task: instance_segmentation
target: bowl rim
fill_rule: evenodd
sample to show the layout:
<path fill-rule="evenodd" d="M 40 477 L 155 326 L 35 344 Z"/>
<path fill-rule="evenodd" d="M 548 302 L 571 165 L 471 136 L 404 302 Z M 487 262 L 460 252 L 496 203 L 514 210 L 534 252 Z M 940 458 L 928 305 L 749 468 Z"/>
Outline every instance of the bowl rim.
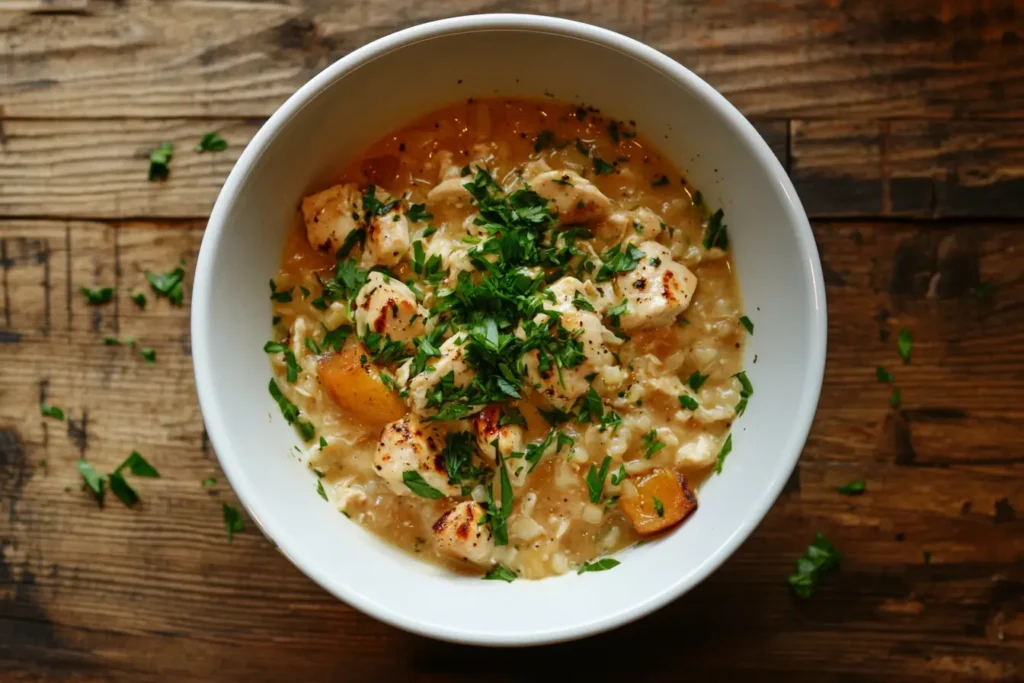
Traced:
<path fill-rule="evenodd" d="M 827 335 L 826 301 L 821 266 L 811 226 L 790 179 L 769 146 L 746 119 L 727 99 L 690 70 L 650 46 L 607 29 L 567 19 L 525 14 L 483 14 L 447 18 L 418 25 L 383 36 L 339 59 L 306 82 L 277 109 L 246 146 L 223 185 L 210 216 L 198 254 L 191 304 L 191 328 L 194 374 L 201 413 L 219 463 L 242 504 L 266 537 L 304 574 L 341 601 L 385 623 L 416 634 L 450 642 L 492 646 L 526 646 L 573 640 L 610 630 L 650 614 L 695 587 L 729 558 L 757 527 L 774 504 L 797 463 L 813 421 L 823 381 Z M 784 209 L 810 273 L 813 304 L 806 362 L 809 372 L 790 430 L 782 468 L 774 481 L 768 482 L 766 494 L 747 513 L 739 528 L 689 575 L 627 609 L 567 627 L 522 635 L 482 633 L 471 624 L 465 628 L 428 626 L 372 600 L 303 563 L 304 548 L 292 539 L 284 524 L 263 513 L 265 505 L 249 486 L 242 462 L 233 449 L 216 397 L 209 331 L 203 323 L 207 317 L 218 250 L 223 246 L 223 232 L 239 193 L 258 160 L 289 121 L 327 87 L 344 75 L 394 50 L 449 34 L 502 30 L 553 34 L 598 44 L 642 62 L 686 88 L 725 119 L 730 128 L 760 160 L 785 195 Z"/>

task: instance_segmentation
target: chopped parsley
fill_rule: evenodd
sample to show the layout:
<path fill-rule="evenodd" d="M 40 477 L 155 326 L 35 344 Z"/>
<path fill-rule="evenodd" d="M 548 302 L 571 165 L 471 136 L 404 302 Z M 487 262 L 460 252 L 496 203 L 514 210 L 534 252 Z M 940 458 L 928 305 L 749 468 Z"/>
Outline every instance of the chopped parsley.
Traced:
<path fill-rule="evenodd" d="M 551 146 L 555 138 L 553 131 L 547 129 L 539 131 L 534 142 L 533 148 L 536 154 L 550 146 Z"/>
<path fill-rule="evenodd" d="M 588 487 L 589 497 L 592 503 L 597 503 L 601 500 L 604 484 L 607 477 L 608 471 L 611 461 L 611 456 L 605 456 L 598 470 L 592 463 L 586 477 L 586 482 Z"/>
<path fill-rule="evenodd" d="M 621 316 L 628 312 L 628 301 L 624 298 L 620 303 L 608 309 L 607 315 L 611 323 L 614 328 L 619 328 L 621 323 Z"/>
<path fill-rule="evenodd" d="M 510 583 L 516 579 L 519 576 L 512 570 L 499 563 L 492 567 L 482 578 L 485 580 L 498 580 Z"/>
<path fill-rule="evenodd" d="M 728 248 L 728 243 L 727 227 L 724 222 L 724 213 L 722 209 L 718 209 L 709 219 L 706 226 L 706 230 L 703 241 L 703 245 L 706 250 L 716 248 L 724 250 Z"/>
<path fill-rule="evenodd" d="M 326 441 L 325 437 L 321 435 L 319 439 L 319 450 L 322 450 L 321 451 L 328 446 L 328 442 Z"/>
<path fill-rule="evenodd" d="M 866 482 L 863 480 L 856 480 L 844 485 L 836 487 L 836 491 L 845 495 L 859 495 L 865 492 L 866 488 Z"/>
<path fill-rule="evenodd" d="M 107 477 L 111 491 L 121 502 L 130 507 L 139 501 L 139 497 L 135 490 L 129 485 L 122 475 L 115 473 L 111 473 Z"/>
<path fill-rule="evenodd" d="M 611 163 L 605 161 L 595 156 L 593 159 L 593 164 L 595 175 L 607 175 L 615 172 L 615 166 Z"/>
<path fill-rule="evenodd" d="M 228 540 L 233 541 L 234 534 L 244 532 L 244 523 L 240 512 L 234 507 L 226 503 L 222 503 L 222 512 L 224 524 Z"/>
<path fill-rule="evenodd" d="M 658 517 L 664 517 L 664 506 L 661 500 L 655 496 L 653 499 L 653 505 Z"/>
<path fill-rule="evenodd" d="M 147 301 L 145 294 L 141 292 L 135 292 L 130 295 L 131 300 L 140 308 L 145 308 Z"/>
<path fill-rule="evenodd" d="M 64 420 L 65 416 L 64 411 L 58 407 L 49 405 L 44 402 L 40 402 L 40 411 L 42 416 L 49 417 L 59 420 Z"/>
<path fill-rule="evenodd" d="M 717 456 L 716 467 L 716 473 L 719 474 L 722 472 L 722 468 L 726 458 L 731 453 L 732 447 L 732 437 L 731 432 L 727 437 Z"/>
<path fill-rule="evenodd" d="M 108 303 L 112 300 L 114 292 L 113 288 L 109 287 L 105 287 L 97 289 L 92 289 L 82 286 L 80 290 L 89 305 L 100 305 Z"/>
<path fill-rule="evenodd" d="M 740 322 L 751 336 L 754 332 L 754 325 L 748 316 L 745 315 L 739 318 Z"/>
<path fill-rule="evenodd" d="M 575 149 L 585 157 L 589 157 L 589 152 L 588 148 L 583 145 L 581 141 L 577 138 L 575 142 Z"/>
<path fill-rule="evenodd" d="M 879 383 L 887 383 L 892 384 L 894 381 L 894 376 L 885 368 L 881 366 L 876 366 L 876 377 Z"/>
<path fill-rule="evenodd" d="M 197 145 L 194 150 L 198 153 L 207 152 L 221 152 L 226 150 L 228 145 L 227 141 L 222 138 L 217 131 L 205 132 Z"/>
<path fill-rule="evenodd" d="M 513 506 L 513 491 L 504 460 L 497 448 L 497 439 L 491 444 L 495 446 L 497 466 L 499 471 L 500 482 L 501 504 L 499 508 L 494 501 L 492 487 L 487 486 L 488 504 L 488 509 L 486 518 L 491 527 L 494 540 L 496 546 L 508 545 L 508 537 L 507 522 Z"/>
<path fill-rule="evenodd" d="M 183 300 L 183 291 L 182 282 L 185 274 L 183 268 L 184 260 L 177 267 L 167 273 L 159 274 L 146 270 L 145 275 L 156 295 L 166 297 L 172 304 L 180 306 Z M 272 279 L 270 288 L 275 291 Z"/>
<path fill-rule="evenodd" d="M 624 464 L 620 464 L 620 467 L 617 473 L 613 473 L 611 477 L 611 483 L 617 486 L 621 484 L 627 477 L 627 473 Z"/>
<path fill-rule="evenodd" d="M 208 477 L 203 479 L 201 483 L 203 487 L 211 487 L 216 485 L 217 481 L 214 477 Z"/>
<path fill-rule="evenodd" d="M 601 256 L 602 264 L 597 273 L 595 279 L 599 282 L 610 280 L 616 275 L 634 270 L 642 259 L 646 258 L 646 253 L 641 250 L 633 244 L 624 245 L 620 243 L 604 252 Z"/>
<path fill-rule="evenodd" d="M 897 387 L 893 387 L 891 392 L 890 399 L 890 403 L 893 408 L 899 408 L 901 405 L 901 390 Z"/>
<path fill-rule="evenodd" d="M 315 435 L 315 429 L 312 424 L 299 418 L 299 411 L 298 407 L 284 396 L 274 379 L 270 379 L 269 390 L 271 395 L 277 403 L 287 423 L 295 426 L 298 430 L 304 441 L 311 441 Z"/>
<path fill-rule="evenodd" d="M 158 472 L 141 454 L 136 451 L 132 451 L 126 460 L 116 468 L 115 473 L 120 474 L 122 470 L 127 469 L 134 475 L 143 477 L 156 478 L 160 476 Z"/>
<path fill-rule="evenodd" d="M 685 409 L 692 411 L 698 410 L 699 405 L 697 401 L 694 397 L 687 395 L 683 394 L 678 396 L 679 404 Z"/>
<path fill-rule="evenodd" d="M 322 342 L 322 348 L 327 349 L 331 348 L 335 351 L 340 351 L 348 337 L 354 332 L 353 327 L 343 324 L 332 330 L 328 331 L 324 325 L 325 333 Z"/>
<path fill-rule="evenodd" d="M 836 570 L 840 567 L 842 560 L 842 555 L 821 533 L 817 531 L 814 542 L 808 546 L 803 556 L 796 561 L 795 571 L 789 575 L 787 581 L 791 588 L 798 597 L 807 598 L 813 594 L 823 576 Z"/>
<path fill-rule="evenodd" d="M 79 459 L 76 464 L 77 469 L 84 481 L 86 485 L 93 493 L 99 503 L 102 504 L 104 493 L 104 479 L 95 469 L 90 463 L 83 459 Z"/>
<path fill-rule="evenodd" d="M 743 416 L 749 399 L 754 393 L 753 387 L 744 370 L 732 376 L 738 379 L 741 385 L 740 400 L 737 404 L 736 411 L 737 416 Z"/>
<path fill-rule="evenodd" d="M 701 373 L 698 371 L 694 371 L 689 377 L 687 381 L 688 386 L 695 392 L 697 392 L 710 376 Z"/>
<path fill-rule="evenodd" d="M 426 222 L 432 220 L 434 216 L 426 210 L 426 204 L 411 204 L 407 213 L 408 219 L 413 222 Z"/>
<path fill-rule="evenodd" d="M 606 557 L 593 562 L 584 562 L 577 571 L 577 575 L 587 572 L 592 572 L 609 570 L 617 566 L 621 563 L 613 558 Z"/>
<path fill-rule="evenodd" d="M 327 501 L 328 499 L 322 483 L 322 480 L 318 479 L 317 484 L 317 493 L 323 500 Z"/>
<path fill-rule="evenodd" d="M 165 141 L 160 143 L 159 147 L 151 152 L 149 158 L 150 163 L 148 177 L 150 182 L 165 180 L 169 175 L 170 170 L 169 165 L 173 157 L 174 147 L 173 143 Z"/>
<path fill-rule="evenodd" d="M 666 447 L 666 444 L 659 440 L 655 429 L 651 430 L 642 436 L 641 440 L 643 445 L 644 457 L 649 459 L 656 453 Z"/>
<path fill-rule="evenodd" d="M 580 310 L 592 312 L 596 312 L 594 306 L 586 299 L 582 297 L 577 294 L 574 298 L 572 302 L 574 306 L 577 310 Z"/>
<path fill-rule="evenodd" d="M 911 359 L 911 354 L 913 339 L 911 333 L 905 329 L 901 329 L 898 335 L 897 344 L 899 354 L 904 363 L 909 363 Z"/>
<path fill-rule="evenodd" d="M 577 422 L 582 423 L 592 422 L 596 418 L 599 423 L 604 414 L 604 407 L 602 399 L 593 386 L 590 386 L 584 396 L 579 401 L 581 405 L 577 417 Z"/>
<path fill-rule="evenodd" d="M 145 359 L 148 364 L 154 364 L 156 360 L 156 353 L 155 349 L 149 348 L 140 348 L 139 351 L 140 355 Z"/>
<path fill-rule="evenodd" d="M 415 494 L 428 499 L 439 499 L 444 497 L 443 493 L 427 483 L 419 472 L 414 469 L 403 472 L 402 478 L 407 488 Z"/>

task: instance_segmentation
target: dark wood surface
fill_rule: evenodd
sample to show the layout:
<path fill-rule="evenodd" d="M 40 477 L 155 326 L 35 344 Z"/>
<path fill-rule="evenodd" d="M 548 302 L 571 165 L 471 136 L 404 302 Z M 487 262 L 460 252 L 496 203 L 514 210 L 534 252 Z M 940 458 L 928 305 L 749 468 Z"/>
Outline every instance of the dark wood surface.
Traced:
<path fill-rule="evenodd" d="M 0 659 L 0 681 L 523 680 L 568 666 L 577 679 L 853 681 L 1024 680 L 1024 3 L 1012 0 L 784 0 L 775 2 L 646 0 L 248 1 L 19 0 L 0 5 Z M 167 270 L 184 256 L 189 284 L 206 217 L 226 172 L 263 120 L 303 81 L 346 52 L 394 29 L 442 16 L 485 11 L 543 12 L 596 23 L 642 39 L 698 72 L 748 114 L 785 164 L 812 218 L 827 282 L 830 348 L 820 407 L 798 470 L 762 526 L 722 569 L 683 598 L 647 619 L 583 642 L 524 651 L 487 650 L 437 643 L 387 627 L 333 599 L 298 572 L 248 522 L 248 530 L 227 543 L 220 502 L 236 503 L 205 437 L 192 382 L 187 309 L 156 301 L 141 311 L 127 299 L 131 287 L 144 287 L 144 269 Z M 74 462 L 83 455 L 106 471 L 136 448 L 164 475 L 138 484 L 144 502 L 132 511 L 115 502 L 100 510 L 81 488 Z M 784 582 L 796 558 L 820 529 L 845 553 L 845 563 L 809 601 L 794 599 Z M 231 147 L 219 155 L 178 154 L 167 184 L 146 183 L 147 151 L 167 138 L 186 151 L 209 129 L 221 129 Z M 78 287 L 116 284 L 117 302 L 100 309 L 86 307 Z M 134 336 L 158 353 L 152 367 L 130 348 L 103 346 L 104 336 Z M 895 372 L 903 405 L 890 408 L 889 388 L 874 379 L 877 364 Z M 900 364 L 894 338 L 903 327 L 915 335 L 912 363 Z M 840 497 L 833 487 L 861 477 L 868 482 L 864 496 Z M 39 416 L 42 398 L 66 410 L 63 423 Z M 468 618 L 500 618 L 465 604 Z"/>

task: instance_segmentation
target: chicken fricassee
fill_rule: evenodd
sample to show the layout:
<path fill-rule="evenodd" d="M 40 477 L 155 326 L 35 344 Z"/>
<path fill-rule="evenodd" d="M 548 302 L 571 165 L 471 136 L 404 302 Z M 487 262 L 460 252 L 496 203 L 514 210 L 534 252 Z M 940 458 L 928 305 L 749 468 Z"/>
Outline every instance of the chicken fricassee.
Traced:
<path fill-rule="evenodd" d="M 743 314 L 722 211 L 709 212 L 699 194 L 629 123 L 608 119 L 599 112 L 545 101 L 494 99 L 463 102 L 430 114 L 376 143 L 341 173 L 337 183 L 305 198 L 271 286 L 274 340 L 265 345 L 276 375 L 270 391 L 307 444 L 300 457 L 318 474 L 318 492 L 346 515 L 400 547 L 454 569 L 506 580 L 610 568 L 618 562 L 605 556 L 682 522 L 697 509 L 697 486 L 730 452 L 730 425 L 744 410 L 753 389 L 742 370 L 743 340 L 754 326 Z"/>

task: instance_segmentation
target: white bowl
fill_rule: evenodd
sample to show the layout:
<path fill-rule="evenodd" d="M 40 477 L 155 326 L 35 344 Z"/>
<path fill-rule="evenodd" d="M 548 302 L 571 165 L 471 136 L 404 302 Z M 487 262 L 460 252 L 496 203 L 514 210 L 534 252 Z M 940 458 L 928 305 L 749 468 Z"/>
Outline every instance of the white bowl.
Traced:
<path fill-rule="evenodd" d="M 792 184 L 764 141 L 735 108 L 697 76 L 648 46 L 612 32 L 576 22 L 526 15 L 483 15 L 439 21 L 404 30 L 371 43 L 328 67 L 290 97 L 258 132 L 230 174 L 212 212 L 199 256 L 193 295 L 192 344 L 199 399 L 207 428 L 223 469 L 249 514 L 295 565 L 338 598 L 385 622 L 433 638 L 488 645 L 530 645 L 578 638 L 621 625 L 656 610 L 696 585 L 733 553 L 766 514 L 795 466 L 812 420 L 822 381 L 826 338 L 825 295 L 813 235 Z M 757 327 L 747 346 L 746 369 L 757 393 L 733 431 L 733 449 L 720 476 L 712 476 L 699 492 L 700 509 L 668 537 L 620 553 L 621 565 L 610 571 L 509 583 L 452 575 L 394 549 L 340 514 L 316 495 L 313 475 L 288 455 L 298 440 L 266 390 L 272 372 L 262 346 L 270 333 L 269 279 L 276 271 L 284 236 L 304 193 L 323 187 L 337 168 L 382 135 L 432 109 L 466 97 L 498 94 L 582 102 L 618 119 L 631 120 L 675 162 L 711 206 L 724 208 L 747 312 Z"/>

